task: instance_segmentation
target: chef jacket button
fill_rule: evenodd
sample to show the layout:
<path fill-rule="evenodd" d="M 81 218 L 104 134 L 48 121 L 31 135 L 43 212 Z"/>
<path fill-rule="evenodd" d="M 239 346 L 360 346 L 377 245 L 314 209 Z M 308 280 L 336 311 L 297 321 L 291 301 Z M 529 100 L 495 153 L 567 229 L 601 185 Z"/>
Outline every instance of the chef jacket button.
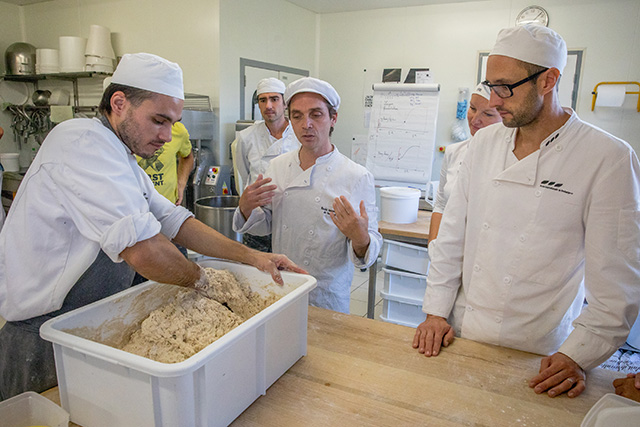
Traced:
<path fill-rule="evenodd" d="M 332 166 L 327 166 L 326 170 L 327 168 L 327 171 L 331 171 L 332 170 Z"/>
<path fill-rule="evenodd" d="M 473 309 L 471 306 L 466 306 L 466 311 L 470 312 L 474 310 Z"/>
<path fill-rule="evenodd" d="M 540 190 L 536 190 L 535 192 L 535 196 L 538 197 L 540 197 L 542 193 Z"/>
<path fill-rule="evenodd" d="M 285 230 L 289 227 L 287 225 L 283 225 L 283 229 Z"/>
<path fill-rule="evenodd" d="M 476 264 L 476 266 L 475 264 L 473 268 L 476 272 L 480 271 L 480 266 Z"/>
<path fill-rule="evenodd" d="M 314 231 L 312 230 L 310 230 L 308 231 L 309 235 L 313 235 L 314 233 Z"/>
<path fill-rule="evenodd" d="M 561 152 L 563 149 L 561 145 L 557 144 L 555 146 L 556 151 Z"/>
<path fill-rule="evenodd" d="M 484 223 L 482 226 L 484 230 L 485 229 L 486 230 L 490 228 L 488 223 Z"/>
<path fill-rule="evenodd" d="M 511 284 L 511 280 L 512 281 L 511 277 L 507 276 L 505 278 L 504 276 L 503 282 L 506 284 Z"/>
<path fill-rule="evenodd" d="M 315 201 L 318 202 L 320 202 L 320 197 L 315 197 Z"/>
<path fill-rule="evenodd" d="M 288 192 L 286 190 L 284 193 L 285 196 L 288 196 Z"/>
<path fill-rule="evenodd" d="M 502 321 L 503 320 L 499 317 L 496 317 L 495 319 L 496 323 L 501 323 Z"/>
<path fill-rule="evenodd" d="M 309 261 L 307 260 L 306 260 L 302 263 L 305 265 L 309 265 Z"/>
<path fill-rule="evenodd" d="M 526 241 L 526 237 L 525 235 L 521 235 L 519 238 L 519 239 L 521 242 L 525 242 Z"/>
<path fill-rule="evenodd" d="M 308 184 L 308 181 L 306 180 L 302 181 L 305 183 L 303 184 Z"/>

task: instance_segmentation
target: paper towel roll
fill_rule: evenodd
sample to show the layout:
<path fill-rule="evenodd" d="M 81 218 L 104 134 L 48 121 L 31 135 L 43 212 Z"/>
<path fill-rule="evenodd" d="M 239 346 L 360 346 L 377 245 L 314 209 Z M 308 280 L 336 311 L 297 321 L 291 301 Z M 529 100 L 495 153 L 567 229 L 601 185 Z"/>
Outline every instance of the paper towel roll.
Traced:
<path fill-rule="evenodd" d="M 616 85 L 602 85 L 598 87 L 597 92 L 596 101 L 595 105 L 601 107 L 620 107 L 623 105 L 625 97 L 626 87 L 625 85 L 618 84 Z"/>

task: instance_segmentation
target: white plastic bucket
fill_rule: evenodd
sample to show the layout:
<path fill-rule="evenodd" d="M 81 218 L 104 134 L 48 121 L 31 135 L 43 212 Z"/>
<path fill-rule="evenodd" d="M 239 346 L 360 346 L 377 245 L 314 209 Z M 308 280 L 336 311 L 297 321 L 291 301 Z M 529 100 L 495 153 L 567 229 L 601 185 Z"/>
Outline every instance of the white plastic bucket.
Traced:
<path fill-rule="evenodd" d="M 404 187 L 384 187 L 380 189 L 381 209 L 381 220 L 392 223 L 405 224 L 413 223 L 417 221 L 417 217 L 420 195 L 421 193 L 419 189 Z"/>
<path fill-rule="evenodd" d="M 19 172 L 20 168 L 19 161 L 19 153 L 0 153 L 0 161 L 5 171 L 10 172 Z"/>

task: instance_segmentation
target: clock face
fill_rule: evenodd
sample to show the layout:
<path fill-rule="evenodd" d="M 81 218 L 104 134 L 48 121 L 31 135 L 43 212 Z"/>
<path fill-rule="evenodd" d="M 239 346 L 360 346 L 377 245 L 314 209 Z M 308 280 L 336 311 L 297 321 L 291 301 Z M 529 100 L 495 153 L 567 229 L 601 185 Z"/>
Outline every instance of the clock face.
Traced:
<path fill-rule="evenodd" d="M 535 24 L 545 26 L 547 26 L 549 21 L 549 16 L 545 9 L 539 6 L 529 6 L 521 11 L 518 15 L 516 19 L 516 25 Z"/>

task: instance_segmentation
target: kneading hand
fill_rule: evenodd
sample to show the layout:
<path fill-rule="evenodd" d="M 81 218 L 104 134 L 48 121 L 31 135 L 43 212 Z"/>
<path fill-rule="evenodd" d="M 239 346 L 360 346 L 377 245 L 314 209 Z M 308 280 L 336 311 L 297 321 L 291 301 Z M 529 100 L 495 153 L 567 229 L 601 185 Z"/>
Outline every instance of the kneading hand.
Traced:
<path fill-rule="evenodd" d="M 304 274 L 309 274 L 304 269 L 300 268 L 287 257 L 285 255 L 279 254 L 265 253 L 256 251 L 256 255 L 252 264 L 261 271 L 271 274 L 274 281 L 282 286 L 284 283 L 279 270 L 289 271 Z"/>
<path fill-rule="evenodd" d="M 427 357 L 438 355 L 441 347 L 446 347 L 454 341 L 455 337 L 455 331 L 447 322 L 445 318 L 428 314 L 426 320 L 417 327 L 413 342 L 413 348 L 418 348 L 419 353 L 423 353 Z"/>
<path fill-rule="evenodd" d="M 578 364 L 569 357 L 562 353 L 558 353 L 545 357 L 541 361 L 541 366 L 538 375 L 534 377 L 530 380 L 529 385 L 538 394 L 542 393 L 546 391 L 551 398 L 566 392 L 570 398 L 579 396 L 586 389 L 586 374 Z"/>
<path fill-rule="evenodd" d="M 254 209 L 258 207 L 263 206 L 271 202 L 274 194 L 274 190 L 278 187 L 275 185 L 265 185 L 271 182 L 271 178 L 263 178 L 263 174 L 259 174 L 255 182 L 247 186 L 244 190 L 239 200 L 239 207 L 242 214 L 246 220 Z"/>

